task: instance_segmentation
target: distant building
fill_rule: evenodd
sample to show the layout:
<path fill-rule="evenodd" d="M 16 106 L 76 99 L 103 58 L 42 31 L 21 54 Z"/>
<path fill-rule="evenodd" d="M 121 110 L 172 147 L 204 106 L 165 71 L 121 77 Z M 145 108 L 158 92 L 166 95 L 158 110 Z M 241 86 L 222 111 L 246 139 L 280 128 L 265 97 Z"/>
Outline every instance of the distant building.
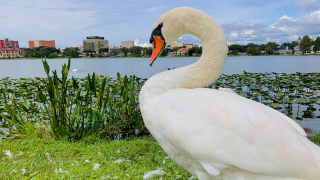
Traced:
<path fill-rule="evenodd" d="M 88 36 L 87 39 L 83 40 L 83 51 L 96 51 L 96 52 L 100 50 L 98 49 L 107 48 L 108 46 L 108 40 L 104 40 L 104 37 L 98 36 Z"/>
<path fill-rule="evenodd" d="M 119 49 L 119 47 L 117 47 L 113 45 L 109 47 L 110 51 L 112 49 Z"/>
<path fill-rule="evenodd" d="M 276 51 L 276 53 L 283 54 L 291 53 L 290 54 L 292 53 L 292 49 L 290 47 L 286 46 L 287 47 L 279 47 Z"/>
<path fill-rule="evenodd" d="M 70 47 L 74 48 L 78 48 L 80 53 L 82 53 L 84 50 L 83 45 L 73 45 Z"/>
<path fill-rule="evenodd" d="M 55 42 L 55 40 L 48 40 L 50 41 L 42 40 L 34 40 L 32 41 L 28 41 L 29 43 L 29 48 L 31 49 L 35 47 L 42 47 L 42 46 L 46 47 L 50 47 L 54 48 L 56 47 Z"/>
<path fill-rule="evenodd" d="M 188 48 L 186 49 L 190 49 L 195 45 L 191 44 L 185 44 L 181 42 L 176 42 L 178 43 L 173 43 L 169 46 L 172 48 L 177 47 L 179 48 L 182 47 Z"/>
<path fill-rule="evenodd" d="M 183 47 L 184 45 L 187 49 L 191 49 L 193 46 L 193 44 L 183 44 Z"/>
<path fill-rule="evenodd" d="M 61 55 L 62 54 L 66 48 L 65 47 L 63 48 L 59 48 L 60 50 Z"/>
<path fill-rule="evenodd" d="M 175 43 L 173 43 L 171 44 L 171 48 L 178 47 L 183 47 L 183 43 L 179 42 Z"/>
<path fill-rule="evenodd" d="M 178 56 L 183 55 L 187 55 L 188 51 L 188 50 L 184 48 L 181 48 L 177 50 L 177 54 Z"/>
<path fill-rule="evenodd" d="M 296 54 L 301 53 L 300 46 L 301 45 L 298 45 L 294 47 L 295 53 Z"/>
<path fill-rule="evenodd" d="M 5 40 L 0 40 L 0 49 L 4 49 L 8 48 L 19 49 L 19 45 L 18 41 L 9 40 L 8 38 L 3 39 Z"/>
<path fill-rule="evenodd" d="M 130 48 L 134 46 L 134 41 L 129 40 L 127 41 L 122 41 L 121 43 L 121 47 L 123 47 Z"/>
<path fill-rule="evenodd" d="M 26 54 L 24 49 L 21 49 L 20 50 L 18 41 L 9 40 L 7 37 L 6 39 L 2 40 L 0 40 L 0 58 L 12 58 L 21 57 L 25 57 L 25 53 Z"/>

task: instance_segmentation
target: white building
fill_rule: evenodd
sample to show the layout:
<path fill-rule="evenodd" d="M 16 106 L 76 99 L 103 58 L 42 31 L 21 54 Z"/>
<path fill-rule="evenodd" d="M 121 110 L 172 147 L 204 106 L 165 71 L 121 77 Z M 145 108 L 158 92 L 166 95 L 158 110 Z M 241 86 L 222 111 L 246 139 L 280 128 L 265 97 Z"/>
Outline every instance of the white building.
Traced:
<path fill-rule="evenodd" d="M 84 50 L 83 45 L 73 45 L 70 47 L 74 48 L 78 48 L 80 53 L 82 53 Z"/>
<path fill-rule="evenodd" d="M 59 48 L 60 50 L 61 55 L 64 51 L 66 49 L 64 48 Z"/>

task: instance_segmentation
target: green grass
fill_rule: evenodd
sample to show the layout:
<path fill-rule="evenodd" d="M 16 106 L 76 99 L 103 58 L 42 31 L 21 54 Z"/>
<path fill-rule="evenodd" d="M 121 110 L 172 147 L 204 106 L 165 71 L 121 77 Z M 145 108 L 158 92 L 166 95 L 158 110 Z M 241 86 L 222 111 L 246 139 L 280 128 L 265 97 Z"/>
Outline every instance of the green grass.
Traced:
<path fill-rule="evenodd" d="M 193 176 L 170 159 L 165 159 L 166 154 L 159 145 L 153 138 L 149 137 L 138 139 L 109 141 L 97 139 L 96 140 L 88 139 L 76 142 L 60 141 L 55 140 L 49 137 L 43 138 L 31 138 L 8 140 L 2 140 L 0 144 L 0 179 L 104 179 L 141 179 L 146 172 L 162 168 L 168 174 L 155 176 L 153 179 L 176 179 L 177 175 L 181 179 L 187 179 Z M 6 150 L 10 150 L 12 156 L 11 160 L 5 153 Z M 92 170 L 96 163 L 101 164 L 98 170 Z M 56 174 L 55 170 L 60 168 L 65 172 Z M 119 159 L 125 162 L 116 163 Z M 46 153 L 51 154 L 48 159 Z M 24 175 L 22 169 L 26 170 Z M 163 164 L 164 158 L 166 163 Z"/>
<path fill-rule="evenodd" d="M 147 172 L 161 168 L 167 173 L 164 175 L 158 175 L 151 179 L 187 179 L 193 176 L 170 159 L 166 159 L 167 155 L 161 148 L 154 138 L 150 137 L 138 138 L 127 140 L 121 140 L 109 141 L 98 139 L 87 139 L 75 142 L 61 141 L 54 140 L 53 138 L 45 136 L 44 138 L 7 139 L 0 142 L 0 179 L 142 179 L 143 175 Z M 309 139 L 319 145 L 320 133 L 315 133 L 317 134 Z M 5 150 L 10 150 L 12 157 L 5 155 Z M 96 170 L 92 170 L 97 162 L 101 166 Z M 60 168 L 64 171 L 61 173 L 56 173 L 55 170 Z M 24 175 L 22 169 L 26 169 Z M 49 158 L 46 153 L 50 154 Z M 119 163 L 119 160 L 124 161 Z M 165 159 L 165 164 L 162 163 Z"/>

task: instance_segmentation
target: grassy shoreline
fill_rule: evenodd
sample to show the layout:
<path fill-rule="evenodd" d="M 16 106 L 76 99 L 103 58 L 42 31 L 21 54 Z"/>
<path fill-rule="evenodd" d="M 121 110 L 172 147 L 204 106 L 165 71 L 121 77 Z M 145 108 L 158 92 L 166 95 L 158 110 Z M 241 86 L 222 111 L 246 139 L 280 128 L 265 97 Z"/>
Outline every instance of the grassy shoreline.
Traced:
<path fill-rule="evenodd" d="M 156 176 L 156 179 L 162 178 L 167 179 L 189 179 L 192 175 L 170 159 L 168 159 L 166 154 L 152 137 L 136 138 L 129 140 L 122 140 L 108 141 L 99 139 L 93 140 L 88 139 L 76 142 L 60 141 L 55 140 L 49 137 L 44 138 L 32 138 L 9 140 L 2 140 L 0 144 L 0 157 L 1 161 L 0 166 L 0 179 L 93 179 L 141 179 L 145 173 L 162 168 L 167 174 Z M 11 158 L 3 152 L 10 150 Z M 63 171 L 54 172 L 60 168 Z M 94 170 L 95 165 L 100 167 Z"/>

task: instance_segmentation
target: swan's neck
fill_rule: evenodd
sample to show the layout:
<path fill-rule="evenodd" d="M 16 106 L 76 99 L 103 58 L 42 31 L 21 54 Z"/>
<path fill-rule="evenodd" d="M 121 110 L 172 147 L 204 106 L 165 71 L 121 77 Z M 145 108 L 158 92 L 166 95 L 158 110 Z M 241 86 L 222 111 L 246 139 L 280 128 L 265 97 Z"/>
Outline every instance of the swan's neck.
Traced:
<path fill-rule="evenodd" d="M 221 28 L 210 16 L 202 17 L 202 21 L 198 19 L 195 20 L 189 19 L 185 26 L 185 31 L 183 34 L 187 33 L 195 35 L 202 40 L 203 46 L 202 55 L 200 59 L 195 63 L 184 67 L 172 70 L 163 72 L 155 75 L 148 80 L 143 87 L 140 93 L 140 104 L 146 103 L 150 100 L 170 90 L 180 88 L 201 88 L 206 86 L 214 82 L 220 75 L 223 69 L 225 62 L 227 54 L 227 46 L 225 36 Z M 161 59 L 157 60 L 160 61 Z"/>

